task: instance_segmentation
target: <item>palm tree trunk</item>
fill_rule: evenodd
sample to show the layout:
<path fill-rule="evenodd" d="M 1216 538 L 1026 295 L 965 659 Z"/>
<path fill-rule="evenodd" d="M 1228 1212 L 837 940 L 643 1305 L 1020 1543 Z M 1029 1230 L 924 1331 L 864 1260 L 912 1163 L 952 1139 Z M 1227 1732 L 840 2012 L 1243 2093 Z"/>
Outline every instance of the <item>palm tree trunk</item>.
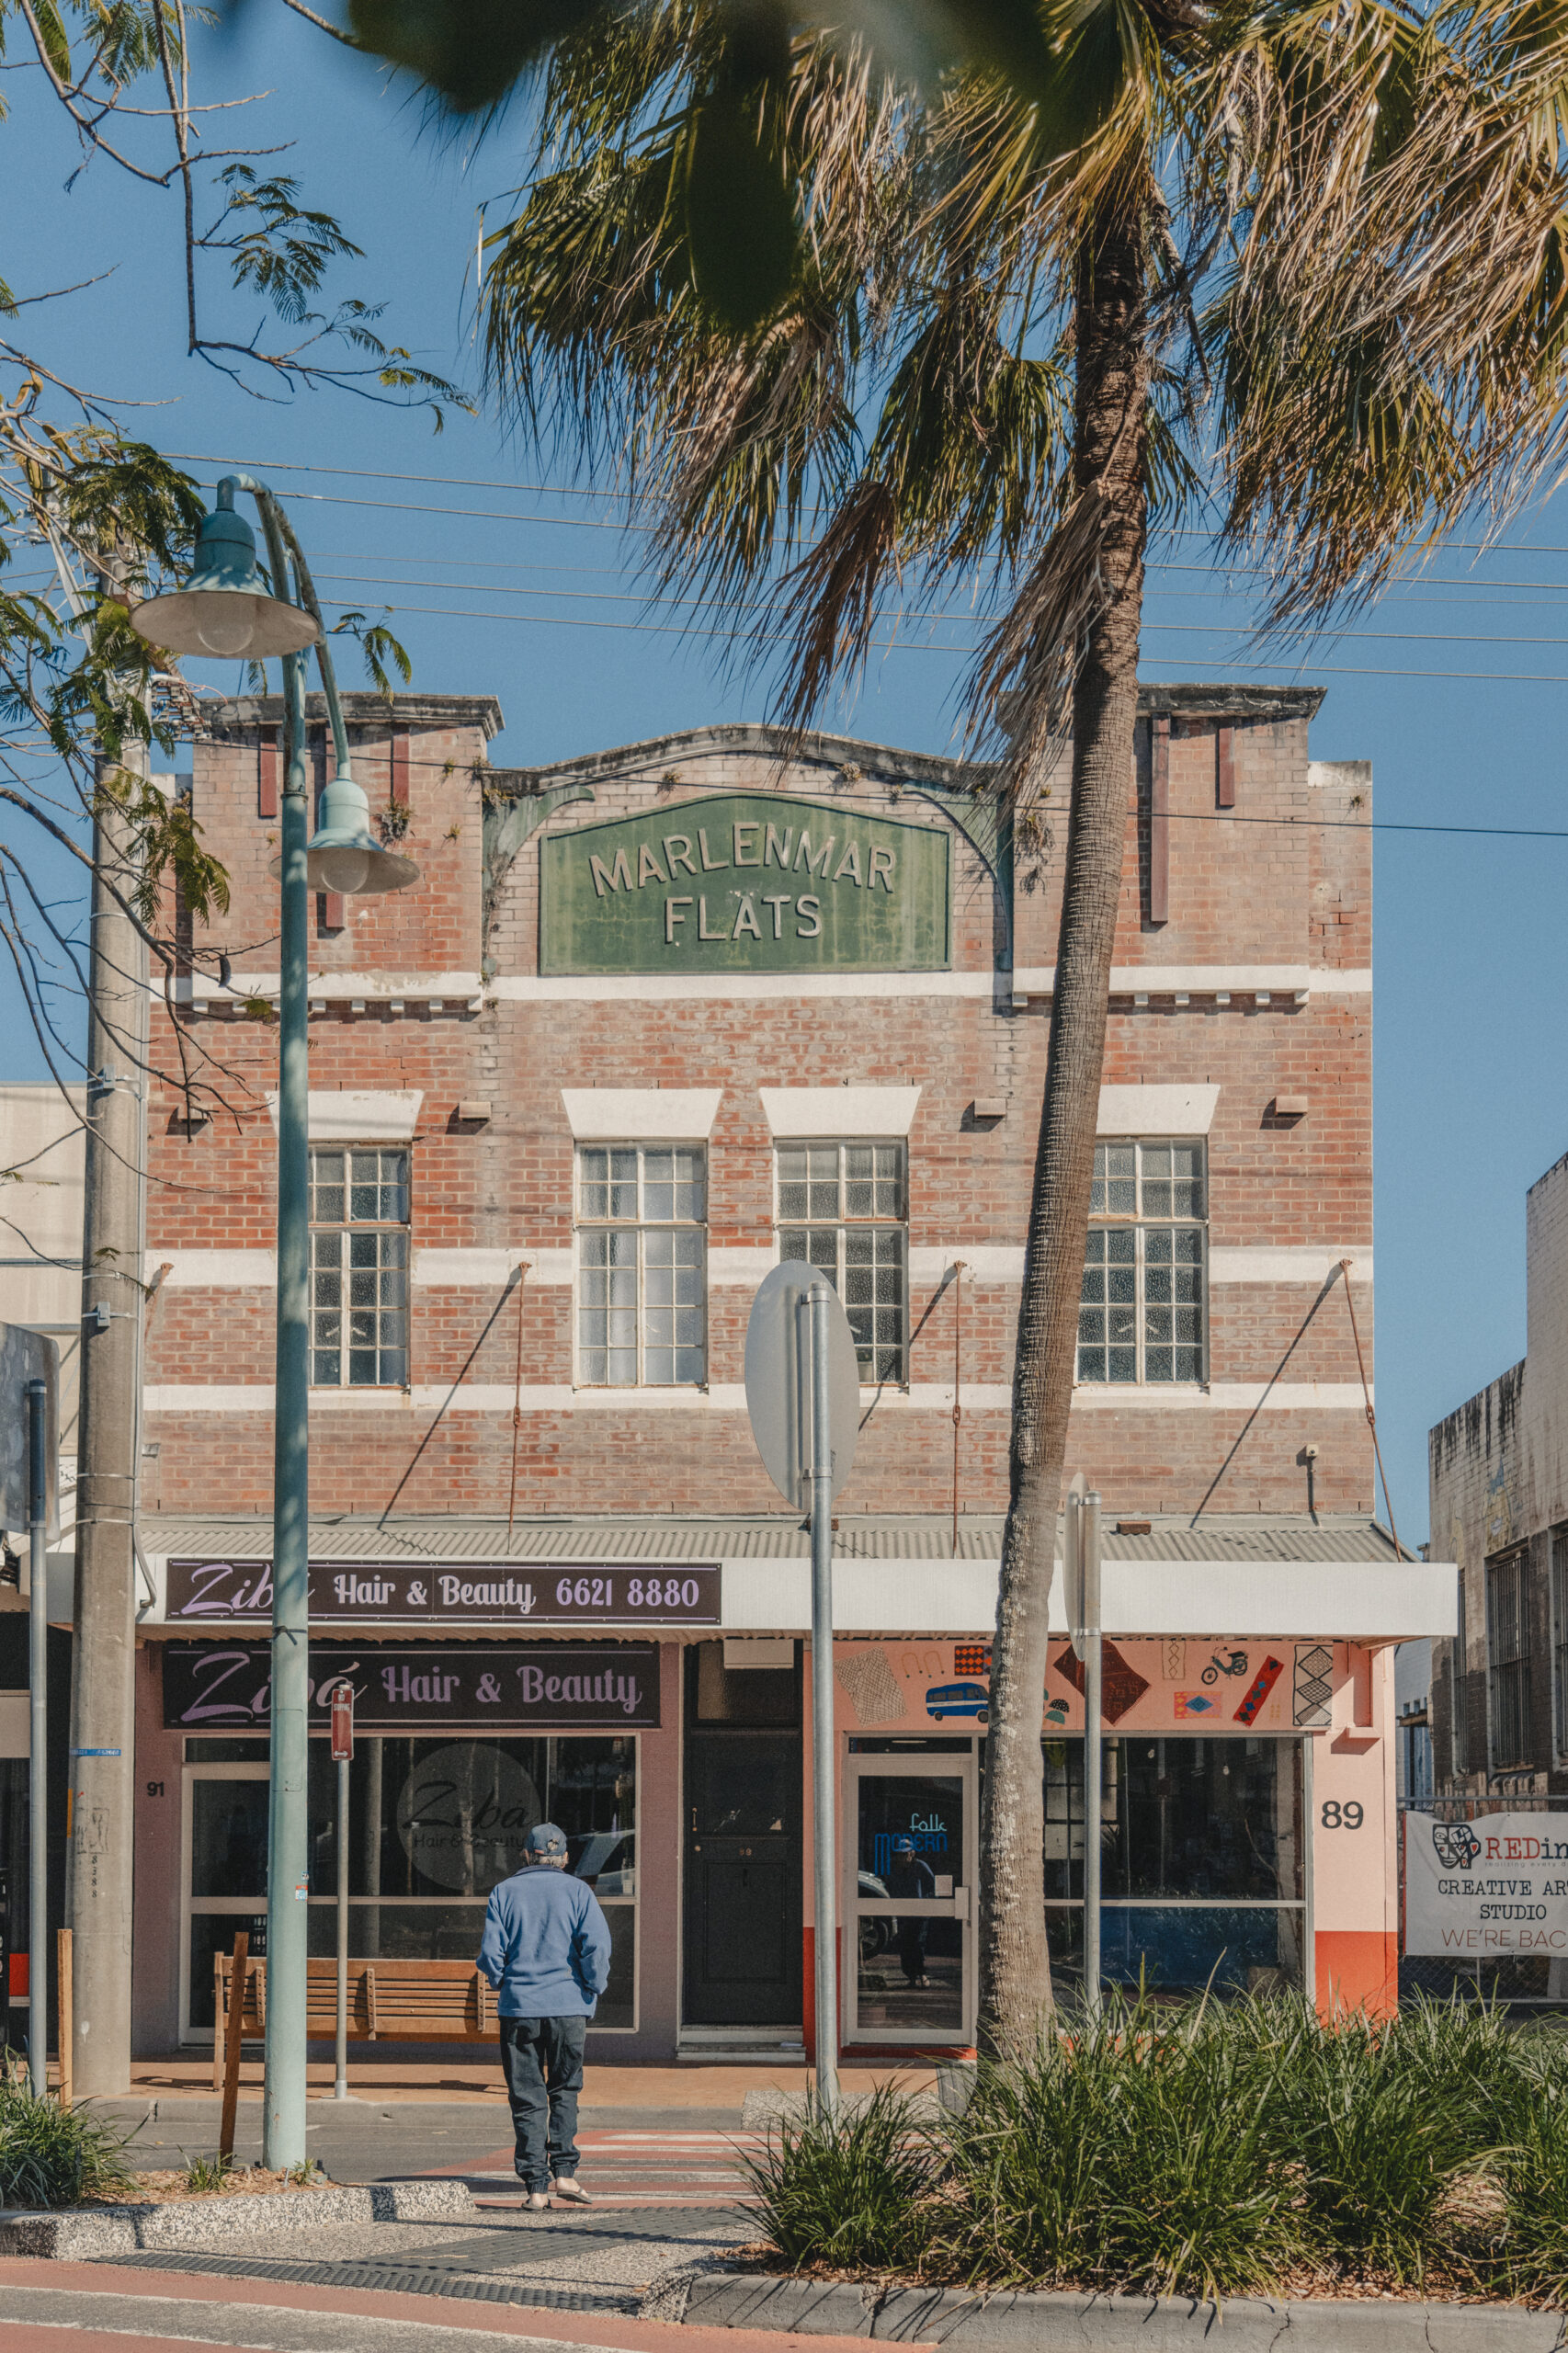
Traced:
<path fill-rule="evenodd" d="M 1028 2047 L 1048 2018 L 1053 2003 L 1044 1909 L 1041 1723 L 1048 1639 L 1047 1608 L 1063 1474 L 1112 957 L 1133 762 L 1138 655 L 1146 538 L 1144 290 L 1145 246 L 1140 205 L 1103 202 L 1080 254 L 1076 309 L 1075 485 L 1106 502 L 1100 557 L 1106 597 L 1074 682 L 1072 790 L 1048 1063 L 1032 1195 L 1014 1381 L 1009 1508 L 1001 1563 L 981 1838 L 980 2030 L 983 2047 L 999 2056 Z"/>

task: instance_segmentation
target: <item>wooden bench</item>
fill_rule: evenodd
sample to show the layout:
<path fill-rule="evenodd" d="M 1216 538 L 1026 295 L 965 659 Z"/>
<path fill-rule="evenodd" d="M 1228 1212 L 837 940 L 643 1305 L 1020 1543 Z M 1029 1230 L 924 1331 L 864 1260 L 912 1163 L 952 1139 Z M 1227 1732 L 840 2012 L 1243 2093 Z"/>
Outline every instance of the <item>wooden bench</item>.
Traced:
<path fill-rule="evenodd" d="M 350 1958 L 347 1967 L 347 2032 L 356 2040 L 488 2041 L 496 2031 L 495 1995 L 471 1961 Z M 330 1956 L 307 1961 L 307 2038 L 331 2041 L 336 2032 L 336 1961 Z M 222 2060 L 233 1969 L 232 1954 L 214 1954 L 214 2090 L 222 2090 Z M 260 2037 L 266 2026 L 267 1974 L 265 1961 L 248 1961 L 243 1988 L 242 2034 Z"/>

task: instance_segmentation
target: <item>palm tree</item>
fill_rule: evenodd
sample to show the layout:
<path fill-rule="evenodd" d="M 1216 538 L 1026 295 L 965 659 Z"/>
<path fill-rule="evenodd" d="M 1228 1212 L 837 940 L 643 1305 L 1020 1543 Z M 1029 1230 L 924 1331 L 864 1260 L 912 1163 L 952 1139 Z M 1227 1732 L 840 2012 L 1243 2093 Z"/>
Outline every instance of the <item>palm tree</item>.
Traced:
<path fill-rule="evenodd" d="M 1110 967 L 1132 767 L 1143 575 L 1150 531 L 1188 516 L 1265 571 L 1264 631 L 1312 630 L 1361 604 L 1465 517 L 1496 527 L 1562 454 L 1568 21 L 1528 0 L 1433 9 L 1367 0 L 1045 0 L 1046 67 L 1024 82 L 971 67 L 913 93 L 860 38 L 798 33 L 782 60 L 755 57 L 723 0 L 651 0 L 556 47 L 540 89 L 525 199 L 491 244 L 485 324 L 492 389 L 533 432 L 616 475 L 650 538 L 653 584 L 718 606 L 759 661 L 785 643 L 778 710 L 801 725 L 864 658 L 878 618 L 977 585 L 994 616 L 966 688 L 972 733 L 1000 740 L 998 783 L 1028 824 L 1066 733 L 1073 751 L 1055 993 L 1017 1336 L 1008 1511 L 1001 1569 L 982 1840 L 981 2024 L 991 2049 L 1015 2049 L 1038 2031 L 1052 2002 L 1043 1901 L 1040 1724 L 1050 1579 L 1064 1461 Z M 733 141 L 736 119 L 795 214 L 787 290 L 749 324 L 710 214 L 703 142 Z"/>

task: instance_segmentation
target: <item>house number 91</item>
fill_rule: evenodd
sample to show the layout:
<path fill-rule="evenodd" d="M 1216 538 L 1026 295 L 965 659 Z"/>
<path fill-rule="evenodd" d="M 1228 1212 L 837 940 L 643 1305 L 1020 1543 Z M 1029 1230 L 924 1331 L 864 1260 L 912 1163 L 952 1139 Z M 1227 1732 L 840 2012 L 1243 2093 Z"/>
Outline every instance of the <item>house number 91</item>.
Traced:
<path fill-rule="evenodd" d="M 1357 1831 L 1363 1825 L 1364 1814 L 1362 1803 L 1353 1801 L 1345 1802 L 1330 1800 L 1322 1804 L 1321 1825 L 1326 1829 L 1345 1828 Z"/>

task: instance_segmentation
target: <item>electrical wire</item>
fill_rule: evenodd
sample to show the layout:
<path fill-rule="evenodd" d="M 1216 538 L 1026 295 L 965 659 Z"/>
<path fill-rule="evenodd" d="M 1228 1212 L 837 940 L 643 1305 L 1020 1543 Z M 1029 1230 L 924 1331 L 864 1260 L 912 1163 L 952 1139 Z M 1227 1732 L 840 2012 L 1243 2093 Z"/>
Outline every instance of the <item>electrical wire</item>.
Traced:
<path fill-rule="evenodd" d="M 396 472 L 332 466 L 315 462 L 284 460 L 249 461 L 243 467 L 234 467 L 228 459 L 196 453 L 165 452 L 172 462 L 221 465 L 231 471 L 285 472 L 324 474 L 335 478 L 382 481 L 487 489 L 504 494 L 619 499 L 624 494 L 585 486 L 526 483 L 506 483 L 484 478 L 448 477 L 418 472 Z M 1509 552 L 1539 552 L 1568 554 L 1568 543 L 1502 542 L 1494 540 L 1484 542 L 1445 541 L 1443 546 L 1464 551 L 1487 553 L 1506 543 Z M 1171 537 L 1209 536 L 1191 525 L 1171 527 Z"/>

